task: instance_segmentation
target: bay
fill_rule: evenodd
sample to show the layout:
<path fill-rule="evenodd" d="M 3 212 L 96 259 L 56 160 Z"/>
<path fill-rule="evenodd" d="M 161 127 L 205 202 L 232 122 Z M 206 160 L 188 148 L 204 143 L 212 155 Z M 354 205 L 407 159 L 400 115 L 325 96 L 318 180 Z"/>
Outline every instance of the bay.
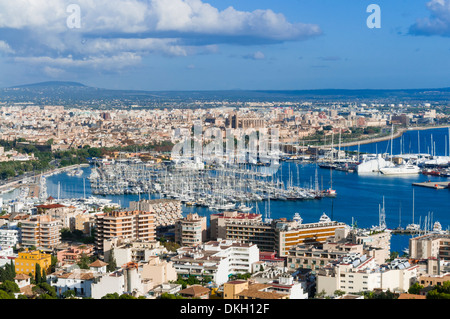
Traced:
<path fill-rule="evenodd" d="M 293 219 L 294 213 L 299 213 L 305 223 L 317 222 L 324 212 L 333 220 L 349 224 L 356 223 L 358 227 L 368 228 L 379 223 L 379 207 L 385 203 L 386 223 L 388 228 L 392 229 L 414 223 L 424 222 L 426 217 L 433 222 L 438 220 L 444 229 L 448 229 L 450 222 L 450 189 L 439 190 L 427 188 L 414 187 L 411 183 L 429 181 L 450 181 L 450 178 L 423 175 L 395 176 L 387 176 L 377 173 L 362 175 L 357 174 L 318 168 L 315 163 L 283 162 L 279 173 L 286 184 L 290 178 L 294 185 L 314 188 L 317 173 L 317 183 L 322 190 L 329 187 L 331 182 L 338 195 L 334 198 L 323 198 L 319 200 L 291 201 L 270 201 L 270 213 L 266 202 L 251 203 L 258 206 L 258 210 L 263 216 L 270 215 L 272 219 L 281 218 Z M 58 193 L 58 182 L 60 186 L 60 198 L 75 198 L 92 196 L 88 178 L 91 168 L 84 168 L 82 177 L 68 176 L 65 172 L 47 178 L 47 193 L 57 199 Z M 431 149 L 431 139 L 435 145 L 436 155 L 446 155 L 445 141 L 448 143 L 448 129 L 434 129 L 420 131 L 421 148 Z M 394 139 L 393 150 L 394 154 L 418 152 L 418 131 L 406 131 L 402 138 Z M 125 208 L 129 206 L 130 201 L 149 198 L 147 194 L 135 195 L 119 195 L 95 196 L 109 199 Z M 410 235 L 392 235 L 391 251 L 401 252 L 408 247 Z M 390 141 L 385 141 L 360 146 L 361 152 L 390 152 Z M 183 215 L 196 212 L 201 216 L 208 216 L 218 212 L 202 207 L 188 207 L 183 205 Z M 413 218 L 413 188 L 414 190 L 414 221 Z M 348 150 L 355 150 L 355 147 L 349 147 Z M 150 198 L 158 198 L 157 194 Z"/>

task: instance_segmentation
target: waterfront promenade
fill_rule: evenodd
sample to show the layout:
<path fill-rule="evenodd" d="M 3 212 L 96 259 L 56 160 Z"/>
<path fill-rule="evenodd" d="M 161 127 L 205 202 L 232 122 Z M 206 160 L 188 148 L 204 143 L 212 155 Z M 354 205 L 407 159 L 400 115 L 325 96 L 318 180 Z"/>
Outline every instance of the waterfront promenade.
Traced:
<path fill-rule="evenodd" d="M 418 127 L 410 126 L 406 128 L 402 127 L 397 129 L 397 132 L 392 135 L 391 134 L 384 136 L 373 138 L 362 139 L 357 141 L 345 142 L 340 144 L 341 147 L 347 147 L 375 143 L 390 140 L 391 138 L 394 139 L 401 137 L 405 132 L 409 131 L 418 130 L 416 131 L 444 128 L 450 128 L 450 125 L 444 125 L 440 126 L 422 126 Z M 330 148 L 331 144 L 327 145 L 322 145 L 318 147 L 322 148 Z M 337 144 L 332 146 L 337 147 Z"/>

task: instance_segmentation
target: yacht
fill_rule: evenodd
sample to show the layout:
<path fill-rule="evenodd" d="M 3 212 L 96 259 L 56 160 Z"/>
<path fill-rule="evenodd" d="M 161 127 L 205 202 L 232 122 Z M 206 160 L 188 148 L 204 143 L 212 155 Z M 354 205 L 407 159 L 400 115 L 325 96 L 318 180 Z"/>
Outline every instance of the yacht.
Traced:
<path fill-rule="evenodd" d="M 382 168 L 380 170 L 382 174 L 387 175 L 401 175 L 414 174 L 418 174 L 422 171 L 421 170 L 418 166 L 407 163 L 403 164 L 392 167 L 388 167 Z"/>
<path fill-rule="evenodd" d="M 250 212 L 252 209 L 252 207 L 246 206 L 246 205 L 242 203 L 242 204 L 237 207 L 237 211 L 238 210 L 245 213 L 246 212 Z"/>
<path fill-rule="evenodd" d="M 331 222 L 331 219 L 324 213 L 323 213 L 319 220 L 319 223 L 324 223 Z"/>

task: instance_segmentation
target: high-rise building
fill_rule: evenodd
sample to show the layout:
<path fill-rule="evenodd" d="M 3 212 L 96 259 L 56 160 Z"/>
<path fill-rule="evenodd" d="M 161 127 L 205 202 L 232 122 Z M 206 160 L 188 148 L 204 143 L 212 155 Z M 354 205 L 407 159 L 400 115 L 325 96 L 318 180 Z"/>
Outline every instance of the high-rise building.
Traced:
<path fill-rule="evenodd" d="M 226 226 L 229 221 L 236 220 L 243 222 L 250 221 L 254 222 L 258 222 L 262 221 L 262 214 L 244 213 L 236 211 L 226 211 L 224 212 L 210 215 L 210 240 L 216 240 L 220 238 L 225 239 L 227 235 L 226 230 Z"/>
<path fill-rule="evenodd" d="M 188 214 L 185 218 L 177 220 L 175 226 L 175 242 L 179 243 L 182 246 L 192 246 L 200 244 L 206 240 L 207 228 L 207 222 L 206 217 L 201 217 L 196 213 L 194 214 Z"/>
<path fill-rule="evenodd" d="M 32 247 L 32 246 L 43 249 L 52 249 L 60 244 L 60 231 L 61 225 L 59 221 L 54 219 L 47 215 L 37 215 L 39 216 L 34 216 L 27 220 L 22 221 L 21 230 L 21 237 L 22 235 L 21 244 L 25 247 Z"/>
<path fill-rule="evenodd" d="M 136 211 L 140 211 L 149 212 L 155 213 L 155 227 L 157 232 L 163 232 L 169 229 L 174 227 L 176 220 L 183 218 L 182 214 L 181 201 L 177 200 L 169 199 L 156 199 L 152 200 L 146 200 L 134 201 L 130 202 L 130 210 Z"/>
<path fill-rule="evenodd" d="M 99 214 L 95 216 L 96 226 L 96 248 L 99 252 L 103 252 L 103 240 L 110 239 L 115 237 L 127 239 L 150 241 L 154 241 L 156 236 L 155 231 L 155 214 L 150 212 L 134 211 L 114 211 L 112 212 Z"/>
<path fill-rule="evenodd" d="M 409 243 L 409 254 L 411 258 L 416 259 L 439 258 L 446 261 L 450 261 L 450 235 L 442 234 L 436 234 L 432 233 L 421 236 L 410 238 Z"/>

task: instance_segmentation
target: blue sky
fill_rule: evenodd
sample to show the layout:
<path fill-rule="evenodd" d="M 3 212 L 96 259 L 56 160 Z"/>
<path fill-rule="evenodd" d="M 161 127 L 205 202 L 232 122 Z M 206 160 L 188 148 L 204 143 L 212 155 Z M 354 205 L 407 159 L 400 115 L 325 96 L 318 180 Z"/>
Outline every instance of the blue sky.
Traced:
<path fill-rule="evenodd" d="M 450 87 L 450 0 L 344 0 L 286 0 L 280 1 L 226 0 L 0 0 L 0 87 L 53 80 L 76 81 L 89 85 L 103 88 L 156 90 L 301 89 L 339 88 L 344 89 L 384 89 Z M 368 29 L 366 22 L 369 15 L 365 9 L 373 3 L 381 7 L 381 29 Z M 71 28 L 66 21 L 69 16 L 80 22 L 79 27 Z M 66 11 L 70 4 L 75 4 L 80 11 L 79 20 L 76 11 Z"/>

